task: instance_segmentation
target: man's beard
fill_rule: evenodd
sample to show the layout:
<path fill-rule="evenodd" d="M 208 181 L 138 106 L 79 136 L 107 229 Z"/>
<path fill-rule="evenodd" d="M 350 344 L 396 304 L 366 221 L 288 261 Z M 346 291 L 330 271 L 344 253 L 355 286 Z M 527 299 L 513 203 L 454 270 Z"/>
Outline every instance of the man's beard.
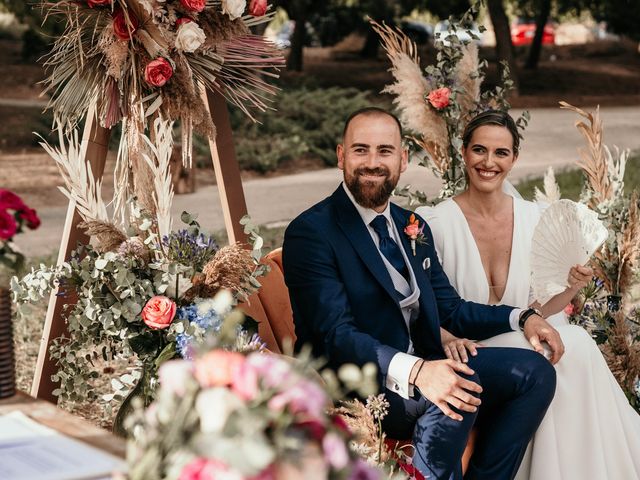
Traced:
<path fill-rule="evenodd" d="M 364 207 L 373 209 L 385 205 L 390 197 L 399 180 L 399 175 L 392 177 L 389 171 L 385 166 L 372 169 L 366 168 L 359 168 L 354 171 L 353 175 L 348 174 L 345 169 L 344 176 L 344 181 L 349 190 L 358 204 Z M 383 183 L 366 181 L 362 182 L 358 178 L 363 175 L 385 175 L 385 179 Z"/>

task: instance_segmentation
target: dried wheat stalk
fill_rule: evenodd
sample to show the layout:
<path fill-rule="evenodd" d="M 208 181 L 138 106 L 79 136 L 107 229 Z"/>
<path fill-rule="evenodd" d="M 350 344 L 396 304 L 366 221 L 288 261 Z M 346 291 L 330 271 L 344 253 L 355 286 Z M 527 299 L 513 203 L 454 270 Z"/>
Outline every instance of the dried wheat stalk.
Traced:
<path fill-rule="evenodd" d="M 640 373 L 640 343 L 633 341 L 629 326 L 622 310 L 615 315 L 615 324 L 607 342 L 600 347 L 610 369 L 618 382 L 628 391 L 633 389 L 634 384 Z"/>
<path fill-rule="evenodd" d="M 628 217 L 623 228 L 622 234 L 618 236 L 619 269 L 618 270 L 618 283 L 619 289 L 622 295 L 628 293 L 634 282 L 639 265 L 640 255 L 640 215 L 638 205 L 638 192 L 634 191 L 630 199 Z"/>
<path fill-rule="evenodd" d="M 560 200 L 561 196 L 559 187 L 556 181 L 555 174 L 553 169 L 550 165 L 546 171 L 543 182 L 543 191 L 540 191 L 537 186 L 535 189 L 535 201 L 550 204 L 558 200 Z"/>

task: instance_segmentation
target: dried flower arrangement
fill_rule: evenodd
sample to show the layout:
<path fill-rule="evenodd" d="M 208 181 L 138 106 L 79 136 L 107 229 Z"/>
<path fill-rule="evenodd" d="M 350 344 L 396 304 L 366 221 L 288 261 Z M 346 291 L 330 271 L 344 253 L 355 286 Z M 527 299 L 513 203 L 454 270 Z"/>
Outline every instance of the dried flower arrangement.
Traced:
<path fill-rule="evenodd" d="M 269 20 L 266 0 L 253 1 L 248 4 L 244 0 L 62 0 L 41 2 L 46 14 L 64 16 L 66 30 L 56 41 L 45 63 L 50 73 L 45 83 L 51 96 L 49 106 L 56 114 L 56 123 L 72 129 L 82 119 L 95 112 L 100 124 L 107 129 L 122 122 L 122 132 L 114 178 L 116 189 L 116 208 L 123 213 L 127 199 L 135 193 L 143 205 L 148 206 L 151 202 L 145 201 L 146 181 L 150 177 L 144 155 L 147 146 L 140 135 L 151 127 L 156 118 L 180 122 L 183 164 L 191 166 L 193 133 L 194 128 L 210 138 L 216 135 L 204 94 L 206 90 L 218 92 L 253 119 L 253 112 L 266 110 L 277 89 L 267 82 L 285 62 L 274 44 L 250 32 L 250 27 Z"/>
<path fill-rule="evenodd" d="M 507 110 L 511 107 L 506 98 L 513 84 L 509 77 L 508 68 L 503 66 L 503 76 L 499 85 L 492 90 L 480 93 L 487 61 L 479 61 L 475 34 L 468 29 L 478 11 L 478 2 L 473 2 L 470 8 L 458 21 L 450 17 L 447 36 L 434 39 L 437 52 L 436 64 L 427 66 L 423 73 L 415 44 L 400 30 L 371 21 L 373 28 L 380 35 L 383 46 L 391 63 L 394 82 L 383 90 L 393 95 L 401 123 L 410 133 L 409 139 L 416 145 L 419 153 L 424 155 L 419 165 L 430 166 L 434 174 L 444 182 L 439 198 L 446 198 L 461 192 L 465 187 L 464 163 L 461 156 L 462 134 L 467 121 L 476 114 L 489 108 Z M 423 192 L 410 192 L 406 186 L 395 194 L 409 197 L 411 203 L 426 204 L 427 198 Z M 529 116 L 527 111 L 517 121 L 518 127 L 522 129 L 527 125 Z M 471 40 L 464 39 L 458 32 L 466 32 Z"/>
<path fill-rule="evenodd" d="M 584 173 L 584 180 L 581 201 L 597 212 L 609 231 L 609 236 L 602 248 L 595 255 L 591 263 L 597 278 L 588 288 L 584 289 L 569 311 L 571 321 L 585 327 L 596 339 L 614 375 L 622 387 L 633 406 L 640 412 L 640 324 L 637 311 L 631 304 L 632 289 L 638 282 L 640 271 L 640 201 L 637 189 L 630 194 L 625 194 L 623 178 L 629 150 L 609 149 L 603 142 L 604 131 L 598 108 L 593 112 L 587 112 L 564 102 L 560 102 L 562 108 L 575 112 L 585 120 L 576 121 L 576 127 L 586 140 L 587 148 L 581 150 L 578 165 Z M 554 191 L 553 196 L 559 195 L 557 185 L 550 179 L 545 181 L 545 192 Z"/>
<path fill-rule="evenodd" d="M 19 302 L 29 302 L 45 296 L 51 288 L 58 287 L 61 295 L 77 295 L 77 302 L 65 311 L 68 335 L 55 341 L 50 354 L 60 368 L 53 379 L 61 383 L 55 394 L 74 402 L 94 400 L 97 395 L 91 380 L 102 374 L 93 362 L 97 359 L 127 359 L 134 368 L 133 374 L 128 373 L 112 380 L 115 392 L 104 397 L 107 402 L 123 400 L 136 387 L 135 393 L 149 402 L 153 399 L 157 370 L 162 363 L 175 357 L 189 358 L 195 345 L 209 332 L 217 332 L 222 324 L 215 298 L 224 291 L 232 304 L 246 298 L 260 286 L 257 278 L 266 271 L 260 263 L 262 240 L 246 221 L 246 228 L 254 245 L 253 252 L 240 245 L 233 245 L 220 249 L 211 237 L 203 233 L 194 217 L 184 212 L 181 217 L 187 228 L 173 231 L 170 207 L 173 194 L 171 181 L 167 181 L 167 163 L 173 147 L 172 123 L 157 118 L 153 124 L 154 141 L 144 135 L 143 140 L 152 156 L 145 154 L 145 160 L 150 167 L 150 194 L 154 207 L 152 212 L 142 207 L 134 197 L 127 204 L 126 221 L 109 217 L 100 193 L 100 183 L 94 181 L 89 164 L 84 161 L 75 131 L 67 133 L 59 126 L 59 147 L 41 144 L 57 162 L 66 185 L 61 190 L 76 206 L 84 221 L 80 226 L 94 238 L 94 244 L 79 247 L 70 260 L 54 267 L 42 265 L 21 279 L 12 278 L 13 298 Z"/>

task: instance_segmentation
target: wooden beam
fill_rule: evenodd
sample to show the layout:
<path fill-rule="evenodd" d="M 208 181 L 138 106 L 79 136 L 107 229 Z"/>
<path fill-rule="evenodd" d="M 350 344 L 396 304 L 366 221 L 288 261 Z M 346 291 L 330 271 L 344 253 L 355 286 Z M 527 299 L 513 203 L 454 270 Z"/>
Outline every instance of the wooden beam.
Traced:
<path fill-rule="evenodd" d="M 66 292 L 66 296 L 58 296 L 59 289 L 55 288 L 51 292 L 31 391 L 31 396 L 56 403 L 58 398 L 53 395 L 54 390 L 58 385 L 51 380 L 51 376 L 56 373 L 57 367 L 50 357 L 49 350 L 53 340 L 64 334 L 67 330 L 65 320 L 63 316 L 63 306 L 76 304 L 77 299 L 73 292 Z M 86 161 L 90 162 L 92 172 L 96 180 L 102 178 L 108 149 L 110 130 L 100 126 L 94 105 L 88 112 L 81 144 L 81 153 Z M 85 245 L 89 243 L 90 238 L 77 228 L 82 219 L 75 207 L 75 202 L 70 201 L 67 212 L 58 258 L 58 266 L 70 258 L 71 252 L 77 248 L 79 244 Z"/>
<path fill-rule="evenodd" d="M 205 91 L 204 86 L 201 91 L 205 104 L 208 108 L 217 131 L 216 138 L 209 138 L 210 150 L 216 178 L 229 244 L 238 242 L 245 243 L 249 240 L 244 232 L 244 228 L 240 223 L 240 219 L 247 214 L 247 208 L 243 190 L 239 166 L 236 156 L 228 109 L 225 98 L 218 92 Z"/>

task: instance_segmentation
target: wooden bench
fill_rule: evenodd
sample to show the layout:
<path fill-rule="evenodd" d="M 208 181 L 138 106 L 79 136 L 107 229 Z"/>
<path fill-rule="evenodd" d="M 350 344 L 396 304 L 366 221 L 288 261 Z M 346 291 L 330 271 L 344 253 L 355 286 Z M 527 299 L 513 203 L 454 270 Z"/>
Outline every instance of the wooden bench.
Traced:
<path fill-rule="evenodd" d="M 270 267 L 270 271 L 265 277 L 259 278 L 262 285 L 259 291 L 251 296 L 248 301 L 239 306 L 244 312 L 258 322 L 258 332 L 262 339 L 270 350 L 277 353 L 284 353 L 286 342 L 295 342 L 296 337 L 293 320 L 293 315 L 287 287 L 285 283 L 282 264 L 282 249 L 277 249 L 267 254 L 263 259 L 263 263 Z M 471 435 L 463 456 L 463 472 L 466 471 L 474 446 L 476 434 L 475 428 Z M 401 448 L 411 443 L 411 440 L 398 440 L 390 439 L 391 444 Z"/>

